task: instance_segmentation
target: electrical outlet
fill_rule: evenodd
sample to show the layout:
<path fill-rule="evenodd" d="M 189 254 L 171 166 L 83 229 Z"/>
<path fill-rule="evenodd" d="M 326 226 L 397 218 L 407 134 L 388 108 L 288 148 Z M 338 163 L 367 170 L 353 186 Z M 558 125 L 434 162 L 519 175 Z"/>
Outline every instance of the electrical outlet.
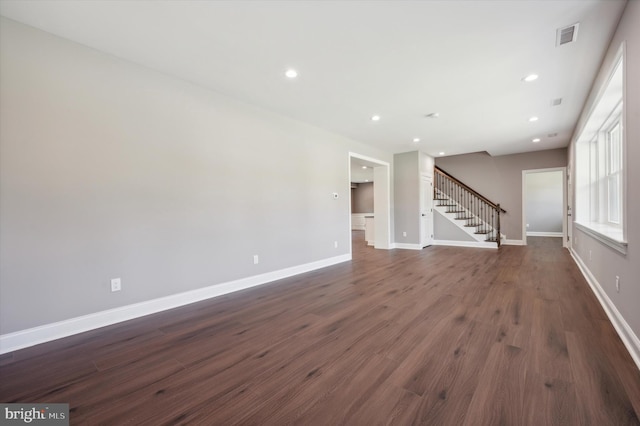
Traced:
<path fill-rule="evenodd" d="M 619 276 L 616 276 L 616 290 L 619 294 L 620 290 L 620 280 Z"/>
<path fill-rule="evenodd" d="M 407 237 L 407 232 L 403 232 L 403 237 Z"/>
<path fill-rule="evenodd" d="M 338 241 L 334 241 L 334 248 L 338 248 Z"/>
<path fill-rule="evenodd" d="M 111 291 L 114 292 L 121 291 L 122 286 L 121 285 L 121 278 L 113 278 L 115 279 L 111 279 Z"/>
<path fill-rule="evenodd" d="M 253 262 L 254 264 L 258 264 L 259 262 L 259 257 L 257 254 L 253 256 Z"/>

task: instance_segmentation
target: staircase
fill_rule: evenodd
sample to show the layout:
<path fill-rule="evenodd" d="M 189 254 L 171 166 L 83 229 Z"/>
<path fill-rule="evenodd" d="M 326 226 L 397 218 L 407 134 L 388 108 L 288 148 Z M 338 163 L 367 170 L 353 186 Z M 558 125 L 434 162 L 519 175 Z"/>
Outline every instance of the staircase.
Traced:
<path fill-rule="evenodd" d="M 498 204 L 494 203 L 435 165 L 434 199 L 436 209 L 455 223 L 476 241 L 481 242 L 495 242 L 499 248 L 505 236 L 500 232 L 500 214 L 507 212 Z"/>

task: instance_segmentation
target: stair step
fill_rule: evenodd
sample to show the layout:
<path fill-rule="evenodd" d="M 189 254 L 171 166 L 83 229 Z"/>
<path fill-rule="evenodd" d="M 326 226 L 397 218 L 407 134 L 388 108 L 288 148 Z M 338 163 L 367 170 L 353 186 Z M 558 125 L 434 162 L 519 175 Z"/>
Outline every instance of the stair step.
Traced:
<path fill-rule="evenodd" d="M 473 217 L 465 216 L 463 217 L 459 217 L 453 218 L 456 220 L 468 220 L 473 219 Z M 478 224 L 477 226 L 479 226 Z"/>
<path fill-rule="evenodd" d="M 465 213 L 465 211 L 463 210 L 447 210 L 446 213 Z"/>
<path fill-rule="evenodd" d="M 492 231 L 485 230 L 487 231 L 483 230 L 481 231 L 476 231 L 475 234 L 488 234 Z"/>
<path fill-rule="evenodd" d="M 482 223 L 469 223 L 464 225 L 466 227 L 475 227 L 482 226 Z"/>

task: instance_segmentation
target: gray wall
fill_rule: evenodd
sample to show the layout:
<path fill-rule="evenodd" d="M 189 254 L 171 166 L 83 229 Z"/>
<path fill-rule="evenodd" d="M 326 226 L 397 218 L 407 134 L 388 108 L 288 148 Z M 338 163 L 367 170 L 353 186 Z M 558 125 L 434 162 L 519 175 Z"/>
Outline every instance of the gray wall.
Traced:
<path fill-rule="evenodd" d="M 351 151 L 392 163 L 391 155 L 300 122 L 229 99 L 221 95 L 14 22 L 2 18 L 0 29 L 0 102 L 2 114 L 0 138 L 0 334 L 7 333 L 271 271 L 347 254 L 350 247 L 348 155 Z M 110 293 L 109 279 L 121 276 L 123 291 Z M 252 265 L 253 254 L 260 254 L 260 264 Z M 334 191 L 342 196 L 335 201 L 331 195 Z"/>
<path fill-rule="evenodd" d="M 396 242 L 407 244 L 420 244 L 420 159 L 418 151 L 394 154 L 394 170 L 395 228 Z M 403 236 L 403 232 L 407 233 L 406 237 Z"/>
<path fill-rule="evenodd" d="M 434 209 L 434 240 L 451 241 L 475 241 L 472 237 L 458 227 L 445 217 L 438 211 Z"/>
<path fill-rule="evenodd" d="M 541 232 L 562 233 L 563 209 L 563 186 L 562 171 L 529 173 L 525 175 L 526 207 L 525 212 L 528 232 Z"/>
<path fill-rule="evenodd" d="M 508 212 L 501 217 L 502 232 L 510 240 L 522 240 L 522 170 L 528 170 L 567 166 L 567 149 L 559 149 L 538 151 L 526 153 L 492 157 L 487 152 L 435 158 L 436 165 L 443 169 L 495 203 L 498 203 Z"/>
<path fill-rule="evenodd" d="M 619 25 L 614 36 L 588 100 L 584 108 L 570 146 L 572 179 L 575 183 L 575 142 L 599 91 L 605 84 L 616 54 L 622 42 L 626 39 L 625 74 L 626 83 L 625 98 L 626 120 L 625 124 L 626 138 L 626 167 L 625 171 L 626 185 L 626 215 L 628 250 L 625 256 L 599 242 L 574 226 L 573 230 L 573 249 L 601 286 L 637 337 L 640 337 L 640 310 L 637 305 L 640 300 L 640 220 L 640 198 L 637 194 L 640 187 L 640 167 L 636 167 L 640 159 L 640 24 L 640 1 L 629 1 Z M 615 276 L 620 276 L 620 292 L 616 293 Z M 576 209 L 575 194 L 571 194 L 571 202 Z"/>
<path fill-rule="evenodd" d="M 357 184 L 357 188 L 352 189 L 352 213 L 374 213 L 374 182 L 366 182 Z"/>

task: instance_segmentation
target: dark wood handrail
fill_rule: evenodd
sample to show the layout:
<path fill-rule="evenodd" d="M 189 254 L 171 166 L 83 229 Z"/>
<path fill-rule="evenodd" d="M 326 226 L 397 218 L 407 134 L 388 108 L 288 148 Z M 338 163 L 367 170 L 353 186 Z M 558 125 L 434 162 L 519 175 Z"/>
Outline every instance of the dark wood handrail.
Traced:
<path fill-rule="evenodd" d="M 436 171 L 446 176 L 457 184 L 464 188 L 470 192 L 477 197 L 481 199 L 495 209 L 500 209 L 501 213 L 506 213 L 506 210 L 502 209 L 499 204 L 494 203 L 479 193 L 462 182 L 450 174 L 443 170 L 437 166 L 434 166 Z"/>

